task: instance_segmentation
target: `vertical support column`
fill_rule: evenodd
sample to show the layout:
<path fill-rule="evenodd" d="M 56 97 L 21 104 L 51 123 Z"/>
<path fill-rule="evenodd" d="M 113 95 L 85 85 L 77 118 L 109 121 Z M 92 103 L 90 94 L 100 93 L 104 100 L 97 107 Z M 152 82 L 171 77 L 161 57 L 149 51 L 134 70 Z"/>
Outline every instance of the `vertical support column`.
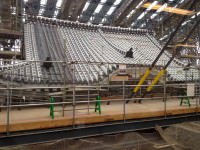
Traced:
<path fill-rule="evenodd" d="M 73 63 L 72 66 L 72 72 L 73 76 L 72 74 L 73 88 L 73 120 L 72 125 L 74 129 L 75 126 L 75 107 L 76 103 L 75 100 L 76 102 L 75 97 L 75 63 Z"/>
<path fill-rule="evenodd" d="M 110 96 L 110 82 L 109 69 L 110 64 L 108 63 L 107 73 L 108 77 L 108 96 Z M 110 103 L 110 101 L 107 101 L 107 105 L 111 104 Z"/>
<path fill-rule="evenodd" d="M 8 99 L 10 99 L 9 95 L 10 93 L 9 82 L 7 82 L 7 121 L 6 128 L 7 136 L 11 135 L 10 134 L 9 130 L 10 132 L 10 100 Z"/>
<path fill-rule="evenodd" d="M 19 31 L 18 26 L 19 22 L 18 24 L 19 11 L 19 5 L 18 0 L 16 0 L 15 4 L 16 6 L 16 11 L 15 20 L 15 24 L 16 26 L 15 27 L 17 31 Z"/>
<path fill-rule="evenodd" d="M 164 74 L 163 78 L 164 84 L 163 85 L 163 89 L 164 95 L 163 93 L 164 99 L 163 97 L 164 105 L 164 114 L 166 119 L 167 115 L 167 105 L 166 101 L 167 103 L 166 92 L 166 83 L 167 71 L 165 71 Z M 165 66 L 165 63 L 164 64 Z"/>
<path fill-rule="evenodd" d="M 89 115 L 90 105 L 90 91 L 89 87 L 90 83 L 88 79 L 88 113 Z M 91 73 L 89 63 L 88 61 L 88 67 L 89 75 L 88 73 L 89 77 Z"/>
<path fill-rule="evenodd" d="M 125 81 L 123 81 L 123 116 L 124 124 L 126 121 L 126 107 L 125 94 Z"/>
<path fill-rule="evenodd" d="M 54 103 L 55 101 L 53 97 L 50 97 L 50 104 L 51 102 L 50 109 L 50 115 L 53 120 L 54 118 Z"/>
<path fill-rule="evenodd" d="M 198 69 L 198 75 L 199 79 L 196 81 L 199 81 L 197 85 L 198 85 L 198 94 L 197 107 L 198 111 L 197 109 L 197 113 L 199 113 L 199 109 L 200 99 L 200 69 Z"/>
<path fill-rule="evenodd" d="M 98 67 L 98 85 L 100 85 L 100 70 L 101 64 L 99 64 Z"/>
<path fill-rule="evenodd" d="M 63 94 L 62 103 L 63 101 L 62 108 L 62 115 L 64 118 L 64 114 L 65 110 L 64 111 L 65 107 L 65 104 L 64 104 L 66 96 L 66 86 L 65 73 L 65 67 L 66 65 L 64 61 L 62 64 L 63 68 L 62 66 L 63 69 L 62 73 L 63 71 L 63 79 L 64 83 L 63 90 Z"/>
<path fill-rule="evenodd" d="M 10 89 L 10 85 L 8 81 L 7 86 L 7 124 L 6 128 L 7 136 L 11 135 L 10 134 L 10 106 L 12 99 L 12 89 Z M 10 74 L 11 78 L 11 88 L 12 88 L 14 71 L 14 66 L 15 60 L 14 62 L 13 60 L 9 62 L 13 63 L 12 65 L 11 76 Z"/>
<path fill-rule="evenodd" d="M 101 98 L 99 94 L 96 98 L 95 108 L 95 112 L 99 111 L 98 112 L 100 115 L 101 113 L 101 101 L 100 103 Z"/>

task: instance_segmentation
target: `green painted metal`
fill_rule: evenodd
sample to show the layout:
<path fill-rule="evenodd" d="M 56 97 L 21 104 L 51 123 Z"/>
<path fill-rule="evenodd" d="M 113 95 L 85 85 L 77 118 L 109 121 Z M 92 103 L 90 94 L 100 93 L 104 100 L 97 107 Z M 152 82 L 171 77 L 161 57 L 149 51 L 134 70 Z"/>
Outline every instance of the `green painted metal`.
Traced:
<path fill-rule="evenodd" d="M 53 97 L 51 97 L 50 100 L 51 105 L 50 106 L 50 115 L 53 120 L 54 118 L 54 103 L 55 101 Z"/>
<path fill-rule="evenodd" d="M 185 91 L 184 91 L 180 94 L 182 95 L 180 103 L 180 105 L 181 107 L 183 103 L 186 104 L 188 104 L 189 108 L 191 106 L 189 97 L 187 95 Z M 184 100 L 185 100 L 185 101 L 184 102 Z"/>
<path fill-rule="evenodd" d="M 96 97 L 95 110 L 96 113 L 98 111 L 100 115 L 101 113 L 101 106 L 100 99 L 101 99 L 99 95 Z"/>

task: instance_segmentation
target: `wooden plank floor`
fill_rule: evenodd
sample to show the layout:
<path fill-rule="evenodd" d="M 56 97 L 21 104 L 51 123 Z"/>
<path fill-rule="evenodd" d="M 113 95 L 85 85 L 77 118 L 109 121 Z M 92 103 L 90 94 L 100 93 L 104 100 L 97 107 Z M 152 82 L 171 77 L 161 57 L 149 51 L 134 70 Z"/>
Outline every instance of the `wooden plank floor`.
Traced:
<path fill-rule="evenodd" d="M 52 120 L 49 115 L 49 108 L 28 108 L 20 110 L 15 109 L 11 109 L 10 116 L 10 131 L 21 131 L 26 130 L 41 129 L 59 127 L 67 126 L 72 125 L 73 121 L 73 111 L 66 111 L 64 117 L 62 117 L 62 112 L 55 112 L 55 118 L 56 119 Z M 74 121 L 76 125 L 79 125 L 104 122 L 112 121 L 123 120 L 124 115 L 124 106 L 122 102 L 111 102 L 111 105 L 101 104 L 102 114 L 95 113 L 93 108 L 88 112 L 88 110 L 75 110 L 75 119 Z M 141 104 L 131 102 L 125 105 L 126 109 L 126 113 L 125 118 L 130 119 L 147 118 L 152 117 L 164 116 L 164 103 L 160 100 L 149 100 L 145 101 Z M 179 106 L 180 100 L 175 99 L 173 100 L 167 100 L 167 115 L 174 115 L 192 113 L 196 112 L 200 112 L 200 104 L 197 108 L 195 99 L 191 101 L 191 107 L 186 106 L 188 105 Z M 3 110 L 0 114 L 0 132 L 6 132 L 6 110 Z M 89 107 L 86 105 L 78 105 L 75 109 L 85 108 Z M 62 110 L 62 107 L 56 107 L 55 110 Z M 72 109 L 72 107 L 67 105 L 65 109 Z M 90 107 L 94 107 L 95 106 L 91 104 Z"/>

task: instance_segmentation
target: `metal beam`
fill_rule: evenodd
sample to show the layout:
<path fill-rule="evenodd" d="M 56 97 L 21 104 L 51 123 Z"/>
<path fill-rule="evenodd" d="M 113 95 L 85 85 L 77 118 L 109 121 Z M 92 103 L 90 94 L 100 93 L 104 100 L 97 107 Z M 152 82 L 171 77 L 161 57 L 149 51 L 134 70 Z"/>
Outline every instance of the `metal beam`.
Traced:
<path fill-rule="evenodd" d="M 69 11 L 69 9 L 71 5 L 73 2 L 73 0 L 66 0 L 64 4 L 65 4 L 65 6 L 63 12 L 61 12 L 61 18 L 64 19 L 68 19 Z"/>
<path fill-rule="evenodd" d="M 163 68 L 157 75 L 154 79 L 153 81 L 147 89 L 147 92 L 150 92 L 155 84 L 159 81 L 160 77 L 164 74 L 167 68 L 171 63 L 174 59 L 178 52 L 180 52 L 183 48 L 183 46 L 179 46 L 174 48 L 174 53 L 170 59 L 167 63 Z M 182 43 L 183 44 L 185 44 L 193 33 L 198 26 L 200 22 L 200 19 L 199 19 L 190 31 Z M 143 95 L 144 96 L 146 93 L 143 94 Z"/>
<path fill-rule="evenodd" d="M 132 5 L 132 0 L 124 0 L 121 6 L 117 9 L 116 14 L 116 20 L 114 21 L 114 25 L 117 25 L 115 26 L 119 25 L 119 24 L 128 14 L 131 10 L 130 9 L 131 6 L 129 5 Z"/>
<path fill-rule="evenodd" d="M 52 141 L 60 139 L 75 139 L 87 137 L 97 136 L 101 135 L 118 133 L 135 131 L 138 130 L 150 129 L 155 127 L 156 125 L 163 126 L 168 126 L 174 124 L 191 121 L 199 121 L 200 119 L 200 114 L 198 113 L 192 113 L 194 114 L 183 115 L 171 116 L 164 118 L 166 117 L 161 117 L 145 119 L 135 120 L 129 120 L 118 122 L 111 122 L 102 124 L 86 125 L 82 126 L 78 126 L 74 128 L 70 127 L 66 128 L 53 129 L 36 131 L 32 131 L 20 133 L 13 133 L 12 132 L 10 136 L 1 136 L 0 139 L 0 147 L 10 146 L 24 144 L 35 143 L 47 141 Z"/>
<path fill-rule="evenodd" d="M 169 38 L 165 45 L 164 46 L 161 50 L 160 52 L 151 65 L 147 70 L 140 80 L 136 87 L 134 88 L 133 92 L 136 94 L 139 89 L 140 89 L 140 87 L 144 82 L 157 62 L 161 56 L 167 48 L 170 43 L 171 42 L 178 31 L 182 24 L 185 20 L 187 17 L 188 16 L 184 16 L 178 24 L 174 31 L 174 32 L 171 33 Z M 155 83 L 157 80 L 157 78 L 158 80 L 160 76 L 161 77 L 164 72 L 165 69 L 162 69 L 160 73 L 159 73 L 155 79 Z M 196 0 L 193 0 L 191 5 L 190 6 L 189 10 L 192 10 L 196 3 Z M 173 59 L 170 61 L 169 61 L 166 66 L 168 66 L 168 63 L 170 64 Z M 154 82 L 151 83 L 154 84 Z"/>
<path fill-rule="evenodd" d="M 72 18 L 73 21 L 76 21 L 77 17 L 81 15 L 83 9 L 87 1 L 88 0 L 81 0 L 80 2 L 80 0 L 76 3 L 78 3 L 78 5 L 76 9 L 73 13 Z"/>

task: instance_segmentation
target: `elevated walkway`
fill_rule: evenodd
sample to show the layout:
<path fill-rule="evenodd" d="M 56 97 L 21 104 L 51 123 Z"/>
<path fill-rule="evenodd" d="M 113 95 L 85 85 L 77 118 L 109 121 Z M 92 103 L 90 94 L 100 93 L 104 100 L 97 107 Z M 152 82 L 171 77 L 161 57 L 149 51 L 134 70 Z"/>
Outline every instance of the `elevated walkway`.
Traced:
<path fill-rule="evenodd" d="M 65 111 L 65 117 L 60 117 L 62 116 L 61 112 L 55 112 L 55 118 L 53 121 L 49 115 L 49 108 L 39 107 L 41 108 L 33 108 L 17 110 L 13 108 L 10 113 L 10 122 L 9 131 L 11 132 L 31 130 L 36 130 L 54 128 L 70 126 L 75 125 L 87 125 L 97 123 L 105 123 L 113 121 L 120 121 L 125 119 L 127 121 L 131 119 L 146 119 L 156 117 L 165 117 L 177 115 L 188 115 L 192 113 L 196 113 L 200 112 L 200 106 L 195 106 L 195 100 L 192 101 L 191 107 L 186 106 L 179 106 L 180 101 L 179 99 L 167 100 L 166 112 L 164 109 L 164 102 L 156 100 L 148 100 L 144 101 L 142 105 L 141 104 L 131 103 L 125 105 L 126 109 L 124 113 L 123 102 L 113 103 L 108 105 L 102 101 L 101 110 L 102 108 L 102 114 L 95 113 L 94 110 L 86 111 L 88 110 L 81 110 L 88 105 L 78 104 L 76 106 L 75 116 L 73 116 L 72 110 L 74 106 L 68 105 L 64 107 L 70 111 Z M 5 133 L 7 128 L 6 121 L 6 111 L 2 110 L 0 117 L 0 132 Z M 63 109 L 59 106 L 55 107 L 57 111 Z M 90 103 L 90 107 L 94 107 L 94 103 Z"/>
<path fill-rule="evenodd" d="M 89 113 L 85 110 L 76 110 L 74 118 L 72 113 L 70 111 L 66 112 L 64 117 L 61 117 L 61 114 L 59 112 L 55 113 L 55 118 L 56 119 L 52 120 L 49 115 L 49 108 L 32 108 L 28 109 L 16 110 L 13 107 L 10 116 L 10 124 L 8 127 L 6 124 L 6 111 L 2 111 L 0 114 L 0 146 L 8 146 L 22 144 L 32 143 L 55 140 L 63 138 L 72 139 L 115 133 L 133 131 L 143 129 L 153 128 L 157 125 L 162 126 L 167 126 L 172 124 L 190 121 L 200 120 L 200 107 L 195 105 L 194 100 L 191 107 L 185 106 L 179 106 L 179 100 L 174 99 L 172 100 L 168 100 L 167 104 L 166 111 L 164 111 L 164 103 L 159 101 L 154 100 L 150 101 L 145 101 L 143 105 L 131 103 L 125 105 L 126 109 L 124 113 L 124 107 L 123 103 L 116 103 L 111 105 L 107 105 L 103 103 L 101 106 L 102 112 L 101 114 L 95 113 L 93 109 Z M 81 108 L 86 107 L 83 105 L 77 105 L 76 108 Z M 9 130 L 9 134 L 5 135 L 8 128 Z M 57 110 L 62 109 L 59 107 L 54 108 Z M 67 107 L 72 109 L 72 106 L 65 106 Z"/>

